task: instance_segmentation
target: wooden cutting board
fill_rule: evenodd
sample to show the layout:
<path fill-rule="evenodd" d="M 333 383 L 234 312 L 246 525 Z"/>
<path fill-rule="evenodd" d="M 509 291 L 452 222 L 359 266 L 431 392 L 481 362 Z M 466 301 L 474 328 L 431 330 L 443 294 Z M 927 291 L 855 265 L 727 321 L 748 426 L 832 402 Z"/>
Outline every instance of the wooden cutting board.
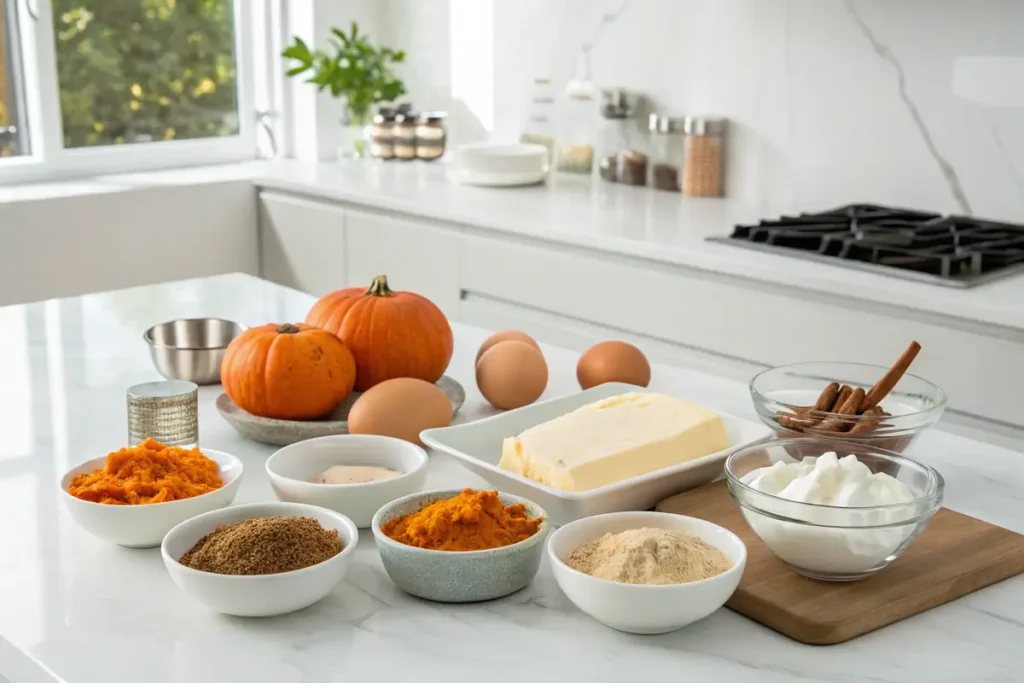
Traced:
<path fill-rule="evenodd" d="M 747 546 L 748 558 L 744 576 L 727 607 L 803 643 L 823 645 L 840 643 L 956 599 L 991 584 L 1024 572 L 1024 536 L 944 508 L 937 512 L 926 529 L 895 563 L 864 580 L 842 583 L 817 581 L 803 577 L 784 566 L 752 532 L 729 493 L 724 479 L 664 500 L 656 506 L 659 511 L 682 514 L 709 520 L 736 533 Z"/>

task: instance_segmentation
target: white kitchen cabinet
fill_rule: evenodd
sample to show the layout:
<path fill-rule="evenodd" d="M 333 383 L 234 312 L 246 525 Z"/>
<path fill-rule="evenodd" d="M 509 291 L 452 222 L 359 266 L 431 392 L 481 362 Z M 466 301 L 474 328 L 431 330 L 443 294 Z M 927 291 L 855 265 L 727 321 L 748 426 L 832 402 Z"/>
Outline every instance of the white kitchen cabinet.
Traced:
<path fill-rule="evenodd" d="M 460 285 L 468 302 L 476 297 L 515 303 L 519 308 L 547 313 L 550 318 L 598 325 L 751 364 L 769 366 L 808 361 L 845 360 L 890 366 L 912 340 L 919 340 L 924 350 L 914 364 L 913 372 L 931 380 L 947 391 L 950 408 L 971 415 L 1024 427 L 1015 388 L 1024 385 L 1024 339 L 926 318 L 911 319 L 899 310 L 850 300 L 840 302 L 814 293 L 692 270 L 643 264 L 628 258 L 503 238 L 466 236 L 461 243 Z"/>
<path fill-rule="evenodd" d="M 64 196 L 0 202 L 0 305 L 11 304 L 233 272 L 259 274 L 258 249 L 255 231 L 256 213 L 253 189 L 248 181 L 223 181 L 206 183 L 122 188 L 113 183 L 109 192 L 68 193 Z"/>
<path fill-rule="evenodd" d="M 745 382 L 765 366 L 719 355 L 708 351 L 687 347 L 633 332 L 558 315 L 534 308 L 497 300 L 471 292 L 466 292 L 460 304 L 459 319 L 463 323 L 489 329 L 514 329 L 523 331 L 540 341 L 582 352 L 596 343 L 613 339 L 627 341 L 642 349 L 651 362 L 698 370 Z"/>
<path fill-rule="evenodd" d="M 335 205 L 291 196 L 274 192 L 262 191 L 259 196 L 260 265 L 262 278 L 318 296 L 347 285 L 345 266 L 346 262 L 345 210 Z"/>
<path fill-rule="evenodd" d="M 521 236 L 514 236 L 426 218 L 414 218 L 347 202 L 312 201 L 264 191 L 261 200 L 264 276 L 315 294 L 341 286 L 367 286 L 375 275 L 386 274 L 393 289 L 416 291 L 433 300 L 451 319 L 493 329 L 520 328 L 542 341 L 582 350 L 596 341 L 612 338 L 631 340 L 646 351 L 653 361 L 701 369 L 745 379 L 764 367 L 811 360 L 848 360 L 890 366 L 913 338 L 925 349 L 914 364 L 914 372 L 943 386 L 960 421 L 980 420 L 1019 431 L 1024 425 L 1013 388 L 1024 384 L 1024 333 L 875 302 L 760 281 Z"/>
<path fill-rule="evenodd" d="M 423 222 L 413 221 L 348 209 L 346 218 L 347 240 L 347 282 L 349 286 L 368 286 L 375 275 L 386 274 L 392 289 L 413 291 L 430 299 L 454 320 L 457 316 L 460 291 L 458 276 L 459 233 Z"/>

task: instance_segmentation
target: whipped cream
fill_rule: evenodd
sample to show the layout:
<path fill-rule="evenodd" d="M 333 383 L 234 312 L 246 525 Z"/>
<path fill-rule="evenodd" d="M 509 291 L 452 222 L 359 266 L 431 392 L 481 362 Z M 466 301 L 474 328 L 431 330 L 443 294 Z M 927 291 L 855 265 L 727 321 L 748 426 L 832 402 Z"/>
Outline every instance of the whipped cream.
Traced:
<path fill-rule="evenodd" d="M 741 508 L 749 524 L 782 560 L 796 567 L 825 574 L 853 574 L 866 572 L 880 565 L 910 537 L 916 525 L 883 527 L 911 519 L 921 512 L 913 505 L 892 509 L 869 509 L 873 506 L 912 504 L 917 497 L 911 487 L 887 474 L 873 472 L 853 454 L 839 459 L 834 451 L 818 457 L 808 457 L 793 463 L 776 462 L 770 466 L 753 470 L 742 477 L 741 481 L 752 489 L 775 497 L 746 495 L 749 502 L 766 512 L 818 526 L 810 526 L 774 519 L 745 507 Z"/>

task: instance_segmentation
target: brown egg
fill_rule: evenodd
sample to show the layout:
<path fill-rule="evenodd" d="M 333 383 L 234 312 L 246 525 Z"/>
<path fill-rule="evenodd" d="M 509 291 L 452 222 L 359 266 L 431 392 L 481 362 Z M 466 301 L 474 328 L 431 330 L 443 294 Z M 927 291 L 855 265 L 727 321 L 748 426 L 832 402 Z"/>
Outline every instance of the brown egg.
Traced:
<path fill-rule="evenodd" d="M 481 394 L 495 407 L 501 409 L 515 409 L 529 404 L 539 398 L 546 388 L 548 377 L 548 370 L 546 362 L 540 350 L 523 341 L 508 340 L 497 343 L 482 355 L 476 367 L 476 381 Z"/>
<path fill-rule="evenodd" d="M 647 388 L 651 377 L 651 366 L 644 354 L 637 347 L 622 341 L 606 341 L 594 345 L 583 354 L 577 363 L 577 378 L 581 388 L 586 389 L 608 382 L 621 382 Z"/>
<path fill-rule="evenodd" d="M 425 429 L 448 426 L 452 419 L 452 405 L 446 394 L 434 384 L 415 378 L 394 378 L 380 383 L 366 391 L 353 403 L 348 416 L 348 429 L 351 434 L 371 434 L 389 436 L 420 444 L 419 433 Z"/>
<path fill-rule="evenodd" d="M 522 332 L 514 330 L 504 330 L 495 333 L 488 337 L 481 345 L 476 355 L 475 364 L 479 362 L 482 355 L 493 346 L 501 342 L 510 340 L 519 341 L 526 343 L 540 351 L 540 347 L 534 339 L 528 335 Z"/>

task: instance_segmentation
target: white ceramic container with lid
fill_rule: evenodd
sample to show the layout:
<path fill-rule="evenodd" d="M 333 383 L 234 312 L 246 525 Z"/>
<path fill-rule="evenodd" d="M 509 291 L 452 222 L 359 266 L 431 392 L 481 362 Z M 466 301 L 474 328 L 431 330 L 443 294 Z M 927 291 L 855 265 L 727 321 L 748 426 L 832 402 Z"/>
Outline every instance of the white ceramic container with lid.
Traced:
<path fill-rule="evenodd" d="M 541 183 L 548 175 L 548 148 L 538 144 L 510 143 L 497 143 L 487 142 L 460 145 L 455 151 L 454 158 L 448 172 L 449 180 L 461 184 L 488 186 L 514 186 Z"/>

